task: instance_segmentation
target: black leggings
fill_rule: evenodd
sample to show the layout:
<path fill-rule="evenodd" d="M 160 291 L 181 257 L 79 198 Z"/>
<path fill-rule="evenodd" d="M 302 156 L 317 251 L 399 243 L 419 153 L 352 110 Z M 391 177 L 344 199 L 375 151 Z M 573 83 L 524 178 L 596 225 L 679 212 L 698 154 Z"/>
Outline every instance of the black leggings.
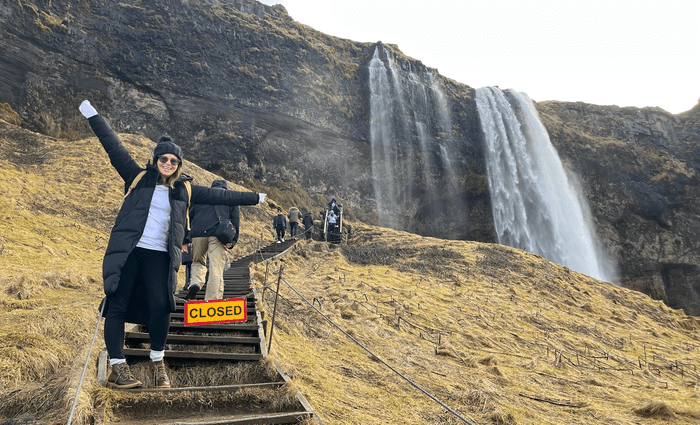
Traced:
<path fill-rule="evenodd" d="M 170 323 L 170 303 L 167 285 L 170 263 L 168 253 L 140 248 L 135 248 L 128 257 L 122 269 L 119 285 L 115 293 L 108 297 L 109 303 L 105 319 L 104 332 L 104 339 L 110 359 L 124 359 L 123 349 L 124 343 L 124 326 L 127 310 L 135 285 L 142 285 L 146 296 L 150 316 L 148 327 L 151 345 L 151 350 L 158 351 L 164 350 Z"/>

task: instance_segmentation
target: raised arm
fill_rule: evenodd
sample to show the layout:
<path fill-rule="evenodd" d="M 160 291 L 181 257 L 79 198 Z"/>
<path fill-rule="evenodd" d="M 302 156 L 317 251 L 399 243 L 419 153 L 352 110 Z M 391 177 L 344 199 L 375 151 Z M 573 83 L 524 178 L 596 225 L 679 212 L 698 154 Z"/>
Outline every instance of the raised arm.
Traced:
<path fill-rule="evenodd" d="M 98 138 L 109 157 L 111 163 L 125 182 L 129 181 L 135 177 L 142 169 L 136 162 L 106 120 L 91 106 L 89 101 L 84 100 L 79 108 L 81 112 L 87 119 L 93 131 Z"/>
<path fill-rule="evenodd" d="M 241 205 L 253 205 L 264 202 L 266 194 L 253 192 L 244 192 L 229 190 L 212 189 L 208 187 L 197 185 L 192 185 L 192 193 L 191 204 L 197 204 L 220 205 L 232 206 Z"/>

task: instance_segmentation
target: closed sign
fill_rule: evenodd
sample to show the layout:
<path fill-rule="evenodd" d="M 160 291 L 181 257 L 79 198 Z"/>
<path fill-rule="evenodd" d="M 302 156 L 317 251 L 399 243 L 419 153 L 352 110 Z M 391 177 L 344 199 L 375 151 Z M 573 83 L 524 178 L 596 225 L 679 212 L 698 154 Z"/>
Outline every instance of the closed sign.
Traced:
<path fill-rule="evenodd" d="M 247 303 L 246 298 L 233 298 L 235 299 L 217 300 L 208 301 L 204 300 L 190 301 L 185 304 L 184 316 L 185 326 L 191 326 L 247 321 Z"/>

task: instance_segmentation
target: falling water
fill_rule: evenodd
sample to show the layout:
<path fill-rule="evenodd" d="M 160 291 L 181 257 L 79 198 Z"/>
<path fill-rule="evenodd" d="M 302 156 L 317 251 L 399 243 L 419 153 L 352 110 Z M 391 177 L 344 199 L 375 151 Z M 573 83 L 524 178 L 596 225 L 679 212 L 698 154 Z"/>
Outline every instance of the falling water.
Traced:
<path fill-rule="evenodd" d="M 499 243 L 523 249 L 540 255 L 556 263 L 602 280 L 613 281 L 604 270 L 607 266 L 607 261 L 597 248 L 599 244 L 586 217 L 588 206 L 576 192 L 565 171 L 532 102 L 526 95 L 510 90 L 506 93 L 497 88 L 488 87 L 476 89 L 476 100 L 486 144 L 486 157 L 493 215 Z"/>
<path fill-rule="evenodd" d="M 430 108 L 431 108 L 425 86 L 419 81 L 417 76 L 412 72 L 408 75 L 410 83 L 408 87 L 413 101 L 413 120 L 415 124 L 415 128 L 419 143 L 420 153 L 420 164 L 423 176 L 423 181 L 428 193 L 435 193 L 435 183 L 431 169 L 431 145 L 434 139 L 429 133 L 428 126 L 430 119 Z"/>
<path fill-rule="evenodd" d="M 396 139 L 405 141 L 401 147 L 404 151 L 411 152 L 407 142 L 413 138 L 413 132 L 411 120 L 409 119 L 410 113 L 408 109 L 408 103 L 398 67 L 392 55 L 388 54 L 384 49 L 382 49 L 386 55 L 387 61 L 389 66 L 388 69 L 393 84 L 394 102 L 398 104 L 397 107 L 398 120 L 400 129 L 399 137 Z M 413 161 L 405 161 L 405 168 L 404 175 L 394 176 L 394 180 L 396 185 L 402 188 L 400 196 L 404 203 L 411 198 L 414 190 L 414 181 L 415 165 Z"/>
<path fill-rule="evenodd" d="M 378 53 L 379 49 L 375 49 L 373 57 L 369 64 L 370 86 L 371 97 L 370 102 L 371 120 L 370 133 L 372 153 L 372 164 L 373 180 L 380 226 L 395 228 L 397 224 L 392 212 L 397 210 L 396 199 L 396 185 L 392 173 L 392 161 L 391 152 L 394 141 L 393 120 L 393 100 L 390 91 L 386 68 Z"/>
<path fill-rule="evenodd" d="M 461 168 L 465 158 L 458 142 L 451 137 L 451 123 L 449 99 L 444 93 L 440 81 L 424 65 L 409 61 L 397 62 L 396 57 L 382 46 L 378 45 L 369 64 L 370 102 L 370 135 L 373 179 L 379 225 L 386 227 L 445 237 L 467 237 L 468 225 L 465 219 L 457 224 L 450 222 L 446 224 L 442 217 L 451 217 L 458 211 L 463 214 L 467 209 L 463 182 L 458 183 L 459 176 L 465 176 Z"/>
<path fill-rule="evenodd" d="M 453 146 L 452 127 L 452 119 L 447 99 L 436 78 L 431 72 L 428 72 L 431 90 L 435 99 L 436 108 L 438 112 L 438 124 L 439 126 L 438 137 L 440 141 L 440 150 L 442 162 L 441 169 L 445 172 L 448 190 L 451 193 L 457 193 L 460 189 L 456 174 L 456 167 L 453 161 L 454 150 L 458 148 Z M 466 209 L 461 211 L 462 215 L 468 213 Z M 465 227 L 468 227 L 468 222 L 465 221 Z"/>

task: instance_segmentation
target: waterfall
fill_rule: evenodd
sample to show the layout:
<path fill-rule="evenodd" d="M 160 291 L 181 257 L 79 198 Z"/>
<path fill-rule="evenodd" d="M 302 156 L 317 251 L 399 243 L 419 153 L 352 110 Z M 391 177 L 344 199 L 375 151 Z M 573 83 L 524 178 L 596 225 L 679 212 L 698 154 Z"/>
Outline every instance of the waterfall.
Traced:
<path fill-rule="evenodd" d="M 371 97 L 370 101 L 371 121 L 370 131 L 374 190 L 377 202 L 378 217 L 380 226 L 396 228 L 397 223 L 393 213 L 399 209 L 396 203 L 396 186 L 392 171 L 393 165 L 391 152 L 394 141 L 393 120 L 393 101 L 389 87 L 387 71 L 378 53 L 379 49 L 375 49 L 373 57 L 369 64 L 370 86 Z"/>
<path fill-rule="evenodd" d="M 605 271 L 609 266 L 608 260 L 601 253 L 600 245 L 588 219 L 588 206 L 568 177 L 531 100 L 524 94 L 509 90 L 505 92 L 493 87 L 476 89 L 476 102 L 486 145 L 486 159 L 490 194 L 495 227 L 499 243 L 523 249 L 540 255 L 554 262 L 598 279 L 612 281 L 611 274 Z"/>
<path fill-rule="evenodd" d="M 438 112 L 438 137 L 440 141 L 440 157 L 442 161 L 441 168 L 443 172 L 449 193 L 457 193 L 462 190 L 457 180 L 457 170 L 453 160 L 454 152 L 459 148 L 453 145 L 454 140 L 452 136 L 452 119 L 446 96 L 440 87 L 434 75 L 429 72 L 428 75 L 431 89 L 435 99 L 436 108 Z M 461 212 L 466 215 L 468 214 L 468 205 L 465 204 Z M 465 220 L 464 226 L 468 229 L 468 221 Z"/>
<path fill-rule="evenodd" d="M 408 78 L 410 83 L 408 87 L 413 101 L 413 119 L 415 126 L 415 130 L 419 143 L 419 149 L 420 151 L 419 160 L 422 172 L 422 177 L 427 193 L 435 193 L 435 184 L 431 167 L 431 145 L 434 139 L 429 133 L 428 126 L 430 118 L 430 107 L 428 96 L 425 87 L 414 73 L 409 73 Z"/>
<path fill-rule="evenodd" d="M 465 219 L 456 225 L 439 218 L 454 216 L 454 211 L 467 212 L 466 199 L 463 193 L 464 182 L 458 182 L 458 167 L 462 164 L 463 155 L 451 137 L 451 121 L 449 99 L 444 93 L 438 79 L 423 65 L 405 61 L 398 63 L 394 55 L 378 44 L 369 63 L 370 105 L 370 134 L 373 180 L 379 225 L 441 237 L 465 238 L 468 227 Z"/>
<path fill-rule="evenodd" d="M 411 140 L 413 136 L 413 132 L 411 120 L 409 119 L 410 113 L 408 109 L 408 103 L 399 72 L 397 72 L 397 65 L 392 56 L 387 54 L 388 69 L 391 76 L 393 93 L 395 93 L 394 102 L 398 104 L 397 112 L 400 131 L 398 140 L 407 141 Z M 413 177 L 415 172 L 415 165 L 413 160 L 404 161 L 405 164 L 404 175 L 395 176 L 395 180 L 397 185 L 402 188 L 400 196 L 404 203 L 411 198 L 415 188 Z M 409 151 L 407 142 L 403 144 L 399 149 Z M 404 211 L 408 210 L 404 205 Z M 393 228 L 399 229 L 398 226 Z"/>

